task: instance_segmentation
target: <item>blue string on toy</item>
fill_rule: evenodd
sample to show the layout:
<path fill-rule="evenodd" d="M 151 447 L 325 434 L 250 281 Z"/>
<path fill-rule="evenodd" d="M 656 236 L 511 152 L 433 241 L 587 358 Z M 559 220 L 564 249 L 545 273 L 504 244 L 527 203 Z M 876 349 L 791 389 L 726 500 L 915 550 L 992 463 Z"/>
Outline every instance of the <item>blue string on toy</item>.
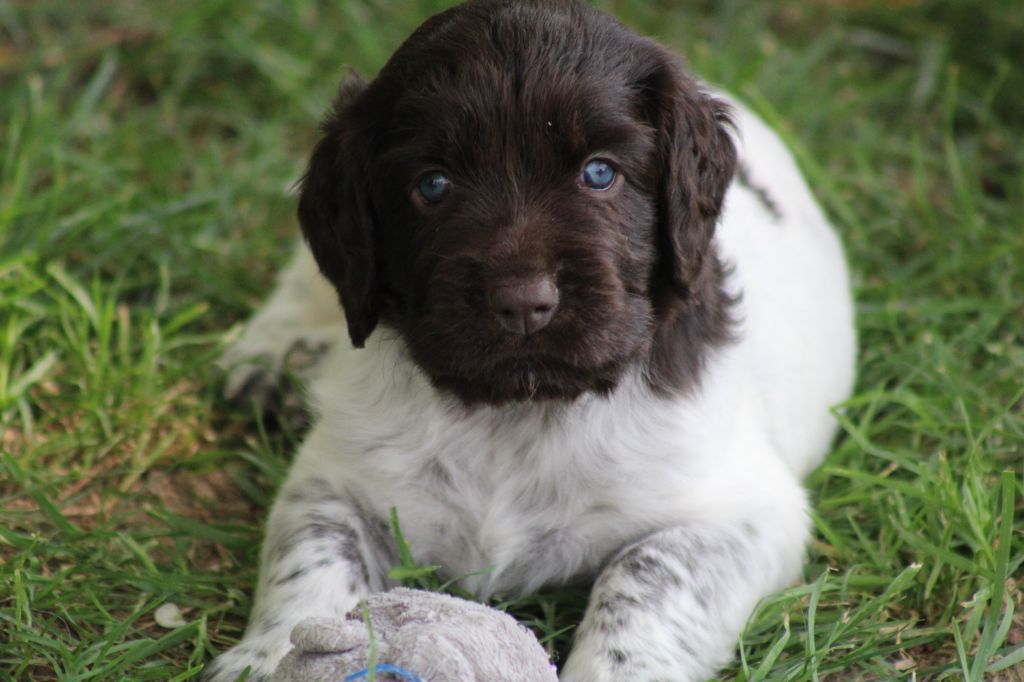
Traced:
<path fill-rule="evenodd" d="M 424 682 L 416 675 L 408 671 L 393 665 L 385 663 L 379 663 L 375 665 L 374 672 L 378 674 L 383 673 L 388 673 L 400 676 L 405 679 L 411 682 Z M 365 668 L 348 675 L 344 678 L 344 682 L 353 682 L 368 677 L 369 673 L 369 669 Z"/>

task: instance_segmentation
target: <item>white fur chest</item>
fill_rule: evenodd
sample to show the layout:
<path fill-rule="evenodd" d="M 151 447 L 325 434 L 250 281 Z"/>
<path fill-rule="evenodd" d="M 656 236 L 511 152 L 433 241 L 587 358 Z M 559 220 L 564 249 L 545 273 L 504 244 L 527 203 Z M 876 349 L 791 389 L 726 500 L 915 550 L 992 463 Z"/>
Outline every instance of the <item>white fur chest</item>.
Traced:
<path fill-rule="evenodd" d="M 604 559 L 627 542 L 687 512 L 687 491 L 700 476 L 701 462 L 690 451 L 681 401 L 658 400 L 631 378 L 610 398 L 587 396 L 570 405 L 547 403 L 469 410 L 436 394 L 392 340 L 374 342 L 367 352 L 341 351 L 327 361 L 326 380 L 315 387 L 320 416 L 308 446 L 296 466 L 319 471 L 363 501 L 377 515 L 384 518 L 394 505 L 417 561 L 444 565 L 455 577 L 468 576 L 466 586 L 483 594 L 527 590 L 594 572 Z"/>

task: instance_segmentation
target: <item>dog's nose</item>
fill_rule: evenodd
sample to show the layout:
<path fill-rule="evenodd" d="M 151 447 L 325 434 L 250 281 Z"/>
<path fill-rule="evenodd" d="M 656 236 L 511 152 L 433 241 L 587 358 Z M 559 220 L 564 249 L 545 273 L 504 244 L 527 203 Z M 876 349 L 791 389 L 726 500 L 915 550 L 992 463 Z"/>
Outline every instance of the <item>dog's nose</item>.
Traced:
<path fill-rule="evenodd" d="M 555 314 L 559 301 L 558 289 L 550 277 L 545 276 L 533 280 L 502 285 L 494 288 L 491 293 L 490 300 L 491 309 L 502 326 L 509 331 L 523 335 L 533 334 L 547 326 Z"/>

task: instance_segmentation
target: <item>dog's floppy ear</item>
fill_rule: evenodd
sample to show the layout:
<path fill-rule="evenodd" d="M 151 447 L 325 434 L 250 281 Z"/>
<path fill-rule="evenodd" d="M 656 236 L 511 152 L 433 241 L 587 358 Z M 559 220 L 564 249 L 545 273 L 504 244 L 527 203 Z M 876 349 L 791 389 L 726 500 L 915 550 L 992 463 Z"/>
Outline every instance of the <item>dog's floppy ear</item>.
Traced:
<path fill-rule="evenodd" d="M 298 215 L 302 230 L 321 271 L 337 290 L 345 313 L 350 337 L 354 346 L 361 347 L 376 325 L 379 314 L 379 295 L 375 262 L 374 223 L 367 185 L 369 172 L 369 135 L 356 120 L 354 106 L 367 85 L 354 71 L 342 85 L 330 111 L 321 126 L 322 137 L 314 149 L 307 171 L 300 183 Z"/>
<path fill-rule="evenodd" d="M 652 67 L 640 83 L 646 116 L 656 130 L 658 150 L 658 194 L 659 239 L 665 271 L 672 289 L 685 300 L 691 299 L 702 290 L 701 281 L 711 260 L 708 251 L 726 191 L 732 179 L 736 164 L 736 151 L 727 129 L 731 124 L 728 106 L 705 92 L 684 70 L 676 57 L 659 49 Z"/>

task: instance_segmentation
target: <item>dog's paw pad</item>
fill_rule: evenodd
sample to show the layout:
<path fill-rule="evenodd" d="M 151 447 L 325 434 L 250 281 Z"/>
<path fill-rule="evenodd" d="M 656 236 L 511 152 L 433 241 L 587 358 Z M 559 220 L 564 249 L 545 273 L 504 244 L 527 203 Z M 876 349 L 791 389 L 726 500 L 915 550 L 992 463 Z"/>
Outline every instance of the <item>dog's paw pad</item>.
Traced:
<path fill-rule="evenodd" d="M 223 359 L 217 363 L 226 375 L 223 392 L 224 397 L 228 400 L 236 402 L 254 402 L 262 408 L 267 405 L 281 377 L 281 366 L 279 361 L 268 355 L 263 355 L 236 361 Z"/>
<path fill-rule="evenodd" d="M 223 395 L 226 399 L 236 402 L 254 402 L 265 411 L 275 398 L 276 390 L 285 374 L 292 374 L 303 380 L 312 375 L 315 367 L 329 349 L 344 337 L 344 327 L 337 324 L 305 329 L 301 334 L 287 336 L 272 332 L 263 325 L 260 333 L 249 330 L 225 350 L 216 363 L 225 375 Z"/>

